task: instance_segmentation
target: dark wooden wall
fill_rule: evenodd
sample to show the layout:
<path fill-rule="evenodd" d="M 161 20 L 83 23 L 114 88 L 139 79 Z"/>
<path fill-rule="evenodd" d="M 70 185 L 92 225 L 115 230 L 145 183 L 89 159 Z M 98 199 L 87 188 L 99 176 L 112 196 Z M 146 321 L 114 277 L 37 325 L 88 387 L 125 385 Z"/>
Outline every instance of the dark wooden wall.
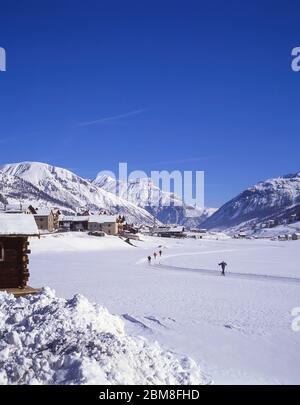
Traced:
<path fill-rule="evenodd" d="M 0 237 L 0 245 L 2 244 L 4 248 L 4 261 L 0 261 L 0 288 L 10 288 L 25 287 L 28 279 L 29 274 L 27 268 L 27 264 L 28 260 L 26 260 L 27 238 L 25 237 Z"/>

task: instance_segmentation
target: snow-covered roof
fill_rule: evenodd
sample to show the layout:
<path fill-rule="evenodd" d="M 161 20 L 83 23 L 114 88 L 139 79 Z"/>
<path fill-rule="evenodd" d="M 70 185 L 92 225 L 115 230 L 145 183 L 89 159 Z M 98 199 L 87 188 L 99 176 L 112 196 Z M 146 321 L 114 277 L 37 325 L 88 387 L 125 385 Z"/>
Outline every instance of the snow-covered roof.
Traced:
<path fill-rule="evenodd" d="M 0 214 L 0 235 L 11 236 L 15 235 L 22 236 L 35 236 L 39 234 L 37 226 L 33 216 L 28 214 Z"/>
<path fill-rule="evenodd" d="M 33 215 L 37 216 L 49 216 L 51 214 L 52 210 L 48 208 L 39 208 L 36 210 L 37 212 L 38 213 Z"/>
<path fill-rule="evenodd" d="M 172 226 L 174 227 L 170 227 L 169 232 L 182 232 L 184 231 L 184 227 L 182 226 Z"/>
<path fill-rule="evenodd" d="M 87 221 L 89 220 L 89 216 L 77 216 L 73 215 L 75 216 L 62 216 L 62 218 L 60 218 L 60 221 L 73 222 L 82 222 Z"/>
<path fill-rule="evenodd" d="M 115 223 L 117 219 L 117 216 L 113 215 L 91 215 L 89 216 L 62 216 L 62 218 L 60 218 L 60 221 L 73 222 L 78 222 L 87 221 L 93 223 Z"/>
<path fill-rule="evenodd" d="M 162 227 L 155 228 L 154 231 L 156 233 L 166 233 L 171 232 L 169 233 L 180 232 L 184 232 L 184 227 L 182 226 L 160 226 Z"/>
<path fill-rule="evenodd" d="M 111 215 L 91 215 L 89 218 L 89 222 L 94 223 L 115 223 L 117 219 L 117 216 Z"/>

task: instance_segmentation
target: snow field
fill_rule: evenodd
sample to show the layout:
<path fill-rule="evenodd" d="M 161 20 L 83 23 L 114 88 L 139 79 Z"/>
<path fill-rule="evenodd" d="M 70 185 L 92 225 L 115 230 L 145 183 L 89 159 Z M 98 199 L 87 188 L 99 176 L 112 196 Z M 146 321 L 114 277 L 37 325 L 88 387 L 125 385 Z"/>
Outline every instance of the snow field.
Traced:
<path fill-rule="evenodd" d="M 266 240 L 235 240 L 231 239 L 207 240 L 185 240 L 145 237 L 143 241 L 134 241 L 136 248 L 115 237 L 95 238 L 82 233 L 65 233 L 31 240 L 30 273 L 30 285 L 34 287 L 50 286 L 55 289 L 57 296 L 70 299 L 78 293 L 108 309 L 110 313 L 117 314 L 124 321 L 126 333 L 132 336 L 142 336 L 154 345 L 157 340 L 165 352 L 170 351 L 180 358 L 187 356 L 195 360 L 205 375 L 204 381 L 213 381 L 220 384 L 300 384 L 300 334 L 292 330 L 292 308 L 300 306 L 300 271 L 298 265 L 300 258 L 300 241 L 282 242 Z M 149 266 L 145 258 L 161 248 L 164 254 Z M 228 264 L 226 277 L 221 277 L 218 263 L 224 259 Z"/>
<path fill-rule="evenodd" d="M 57 297 L 52 289 L 45 288 L 40 294 L 23 298 L 16 298 L 6 293 L 0 293 L 0 384 L 204 384 L 205 380 L 197 364 L 192 360 L 186 357 L 179 359 L 169 352 L 165 351 L 156 343 L 148 343 L 144 338 L 128 336 L 124 330 L 124 324 L 120 317 L 111 315 L 105 308 L 90 302 L 83 296 L 77 295 L 68 300 Z"/>

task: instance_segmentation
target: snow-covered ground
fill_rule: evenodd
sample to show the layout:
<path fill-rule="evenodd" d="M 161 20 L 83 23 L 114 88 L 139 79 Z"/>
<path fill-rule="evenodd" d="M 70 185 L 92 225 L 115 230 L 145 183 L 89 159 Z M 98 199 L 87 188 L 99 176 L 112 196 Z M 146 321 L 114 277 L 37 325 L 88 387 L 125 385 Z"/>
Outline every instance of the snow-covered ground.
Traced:
<path fill-rule="evenodd" d="M 151 341 L 158 341 L 163 348 L 173 351 L 179 357 L 187 355 L 196 361 L 209 379 L 221 384 L 240 383 L 250 384 L 255 383 L 300 383 L 300 334 L 292 330 L 291 308 L 300 307 L 300 241 L 281 242 L 265 240 L 237 240 L 229 239 L 209 240 L 180 240 L 148 237 L 142 242 L 133 241 L 135 248 L 116 237 L 97 238 L 78 233 L 45 236 L 31 241 L 30 283 L 33 287 L 48 286 L 55 289 L 58 296 L 69 298 L 78 293 L 106 307 L 109 311 L 122 317 L 126 324 L 126 332 L 132 335 L 141 335 Z M 163 252 L 162 258 L 149 266 L 145 257 L 160 249 L 160 245 Z M 228 273 L 226 277 L 220 276 L 217 263 L 224 259 L 228 264 Z"/>
<path fill-rule="evenodd" d="M 291 224 L 283 225 L 279 225 L 275 227 L 271 228 L 263 228 L 255 233 L 255 235 L 259 235 L 259 237 L 276 237 L 279 235 L 287 235 L 285 234 L 291 235 L 291 234 L 300 232 L 300 222 L 298 221 Z"/>
<path fill-rule="evenodd" d="M 109 314 L 107 310 L 96 304 L 92 304 L 84 297 L 78 294 L 70 299 L 57 298 L 53 290 L 46 288 L 40 293 L 26 298 L 16 298 L 6 293 L 0 293 L 0 384 L 139 384 L 202 384 L 208 382 L 195 362 L 187 357 L 179 359 L 169 352 L 163 351 L 158 344 L 148 343 L 144 338 L 130 337 L 124 332 L 124 323 L 119 317 Z"/>

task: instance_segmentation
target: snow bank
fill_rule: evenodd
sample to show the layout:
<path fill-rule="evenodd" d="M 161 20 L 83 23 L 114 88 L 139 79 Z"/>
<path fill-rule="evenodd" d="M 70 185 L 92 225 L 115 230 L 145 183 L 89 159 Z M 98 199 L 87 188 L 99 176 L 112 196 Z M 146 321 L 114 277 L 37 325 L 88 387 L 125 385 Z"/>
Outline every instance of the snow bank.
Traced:
<path fill-rule="evenodd" d="M 47 287 L 40 294 L 29 296 L 25 298 L 17 298 L 4 292 L 0 294 L 0 384 L 203 384 L 205 380 L 199 368 L 193 360 L 186 358 L 178 359 L 172 354 L 163 350 L 157 343 L 151 344 L 141 337 L 131 337 L 125 334 L 123 321 L 119 317 L 111 315 L 106 309 L 96 304 L 92 304 L 84 296 L 76 295 L 68 300 L 56 297 L 55 292 Z"/>

